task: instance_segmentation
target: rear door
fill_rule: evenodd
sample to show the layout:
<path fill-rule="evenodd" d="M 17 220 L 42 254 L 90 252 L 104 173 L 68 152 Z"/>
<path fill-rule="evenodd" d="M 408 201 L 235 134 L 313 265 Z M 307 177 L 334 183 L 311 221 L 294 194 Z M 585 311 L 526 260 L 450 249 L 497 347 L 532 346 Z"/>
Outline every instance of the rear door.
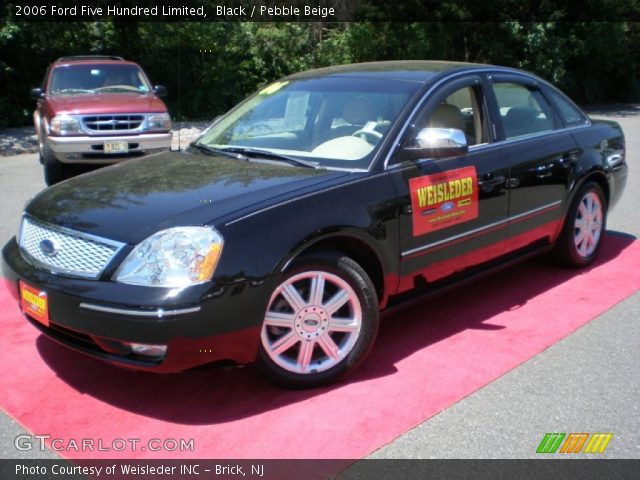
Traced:
<path fill-rule="evenodd" d="M 403 158 L 401 148 L 397 150 L 388 168 L 399 198 L 400 206 L 399 230 L 401 251 L 400 268 L 400 292 L 415 287 L 417 282 L 432 282 L 448 275 L 499 256 L 504 250 L 508 211 L 508 199 L 506 183 L 509 174 L 507 161 L 501 149 L 491 143 L 487 103 L 482 78 L 475 74 L 448 83 L 429 96 L 410 122 L 411 126 L 403 141 L 406 145 L 424 127 L 463 129 L 470 147 L 468 154 L 458 157 L 409 160 Z"/>
<path fill-rule="evenodd" d="M 567 195 L 571 170 L 577 161 L 578 150 L 574 138 L 562 125 L 556 113 L 546 100 L 535 80 L 525 76 L 506 74 L 490 75 L 489 102 L 498 137 L 509 162 L 510 174 L 508 183 L 509 199 L 509 222 L 507 250 L 513 250 L 543 239 L 554 238 L 560 226 L 563 203 Z"/>

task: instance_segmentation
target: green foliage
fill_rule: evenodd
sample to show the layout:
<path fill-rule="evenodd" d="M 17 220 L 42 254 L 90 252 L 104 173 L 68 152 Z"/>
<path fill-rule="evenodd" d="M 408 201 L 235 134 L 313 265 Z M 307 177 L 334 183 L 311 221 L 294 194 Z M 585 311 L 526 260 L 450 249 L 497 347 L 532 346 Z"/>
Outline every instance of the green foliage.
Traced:
<path fill-rule="evenodd" d="M 149 22 L 19 23 L 8 21 L 0 25 L 0 126 L 28 125 L 34 102 L 29 97 L 29 89 L 39 85 L 49 63 L 62 55 L 85 54 L 116 54 L 140 63 L 154 83 L 166 85 L 169 91 L 167 102 L 174 119 L 210 119 L 224 112 L 258 87 L 289 73 L 336 64 L 379 60 L 422 59 L 458 60 L 511 66 L 531 71 L 557 84 L 578 102 L 639 101 L 640 97 L 638 77 L 640 66 L 640 25 L 630 22 L 586 22 L 564 21 L 568 13 L 545 0 L 536 3 L 540 18 L 548 19 L 543 22 L 520 22 L 511 19 L 526 16 L 522 2 L 511 0 L 489 0 L 473 8 L 460 6 L 458 2 L 403 2 L 403 8 L 430 8 L 432 22 L 380 22 L 394 5 L 384 2 L 379 6 L 367 5 L 357 12 L 358 23 L 171 23 Z M 611 0 L 607 8 L 615 9 L 632 8 L 622 1 Z M 468 21 L 488 16 L 501 22 Z"/>

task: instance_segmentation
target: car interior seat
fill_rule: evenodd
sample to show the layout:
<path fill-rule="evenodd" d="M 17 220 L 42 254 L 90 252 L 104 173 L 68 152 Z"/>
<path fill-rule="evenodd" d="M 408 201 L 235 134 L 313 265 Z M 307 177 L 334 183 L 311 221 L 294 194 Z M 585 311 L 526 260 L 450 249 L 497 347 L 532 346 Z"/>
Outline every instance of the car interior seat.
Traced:
<path fill-rule="evenodd" d="M 518 106 L 514 106 L 509 109 L 504 118 L 504 125 L 507 137 L 514 137 L 524 135 L 538 131 L 536 120 L 539 114 L 538 110 L 530 107 Z"/>
<path fill-rule="evenodd" d="M 458 129 L 465 133 L 469 146 L 475 144 L 475 140 L 474 136 L 468 133 L 467 122 L 464 115 L 457 106 L 445 103 L 441 103 L 432 115 L 426 126 L 430 128 L 437 128 Z"/>

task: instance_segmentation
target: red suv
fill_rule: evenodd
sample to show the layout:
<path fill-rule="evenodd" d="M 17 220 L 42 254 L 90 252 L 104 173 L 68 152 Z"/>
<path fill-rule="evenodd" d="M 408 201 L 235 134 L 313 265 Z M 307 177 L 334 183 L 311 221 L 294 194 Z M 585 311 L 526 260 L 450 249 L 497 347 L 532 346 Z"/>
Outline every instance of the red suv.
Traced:
<path fill-rule="evenodd" d="M 69 177 L 68 164 L 110 164 L 124 159 L 171 149 L 171 120 L 164 102 L 159 97 L 166 96 L 166 88 L 158 85 L 153 87 L 139 65 L 116 56 L 75 56 L 59 58 L 49 66 L 41 88 L 32 89 L 32 96 L 37 99 L 37 107 L 33 115 L 39 145 L 40 161 L 43 165 L 46 185 L 52 185 Z"/>

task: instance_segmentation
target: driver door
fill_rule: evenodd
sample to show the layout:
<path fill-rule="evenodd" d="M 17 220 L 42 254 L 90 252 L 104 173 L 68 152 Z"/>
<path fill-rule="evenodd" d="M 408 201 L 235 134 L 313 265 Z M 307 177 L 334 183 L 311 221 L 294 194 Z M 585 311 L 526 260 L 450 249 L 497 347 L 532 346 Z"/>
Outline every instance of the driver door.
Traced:
<path fill-rule="evenodd" d="M 508 164 L 502 149 L 493 143 L 485 94 L 486 85 L 481 77 L 474 75 L 450 83 L 429 96 L 411 121 L 411 126 L 388 168 L 400 202 L 399 241 L 401 249 L 400 268 L 400 292 L 426 283 L 430 283 L 461 270 L 495 258 L 503 253 L 506 239 L 508 210 L 507 180 L 509 176 Z M 405 146 L 409 146 L 424 127 L 462 130 L 469 146 L 467 154 L 440 158 L 407 159 L 402 153 Z"/>

